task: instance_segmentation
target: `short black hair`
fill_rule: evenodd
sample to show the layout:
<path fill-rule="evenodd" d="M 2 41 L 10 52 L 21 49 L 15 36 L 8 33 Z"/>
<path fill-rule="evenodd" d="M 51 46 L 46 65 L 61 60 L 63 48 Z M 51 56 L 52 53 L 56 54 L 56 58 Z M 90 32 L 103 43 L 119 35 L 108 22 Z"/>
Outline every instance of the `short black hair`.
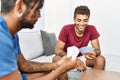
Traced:
<path fill-rule="evenodd" d="M 74 15 L 74 19 L 76 16 L 76 14 L 80 14 L 87 15 L 89 18 L 90 14 L 90 9 L 86 6 L 80 5 L 82 6 L 78 6 L 75 8 Z"/>
<path fill-rule="evenodd" d="M 1 0 L 1 13 L 6 13 L 10 12 L 13 8 L 15 4 L 16 0 L 9 0 L 9 3 L 8 0 Z M 30 5 L 30 3 L 34 1 L 35 3 L 39 0 L 23 0 L 23 1 L 27 6 L 28 8 Z M 40 3 L 39 8 L 42 8 L 44 3 L 44 0 L 40 0 Z"/>

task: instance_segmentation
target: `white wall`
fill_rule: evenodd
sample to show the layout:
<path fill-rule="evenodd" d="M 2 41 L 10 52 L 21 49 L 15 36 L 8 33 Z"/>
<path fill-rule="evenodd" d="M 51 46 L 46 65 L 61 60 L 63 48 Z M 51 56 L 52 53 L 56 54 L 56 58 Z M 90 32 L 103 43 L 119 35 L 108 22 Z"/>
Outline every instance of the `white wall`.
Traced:
<path fill-rule="evenodd" d="M 49 32 L 55 32 L 58 37 L 58 35 L 63 25 L 68 24 L 70 21 L 70 13 L 69 15 L 70 11 L 70 0 L 45 0 L 45 6 L 44 4 L 45 10 L 45 30 Z"/>
<path fill-rule="evenodd" d="M 120 21 L 119 23 L 120 17 L 120 4 L 119 6 L 120 1 L 118 0 L 46 0 L 45 9 L 45 30 L 49 31 L 50 32 L 55 32 L 58 37 L 59 32 L 63 25 L 70 23 L 73 23 L 73 14 L 74 8 L 78 5 L 86 5 L 90 8 L 91 12 L 91 16 L 90 19 L 89 24 L 95 25 L 99 32 L 100 32 L 101 36 L 100 37 L 100 41 L 103 55 L 104 54 L 115 54 L 120 55 L 119 50 L 120 52 L 120 47 L 119 49 L 120 43 L 120 36 L 119 38 L 120 30 Z"/>

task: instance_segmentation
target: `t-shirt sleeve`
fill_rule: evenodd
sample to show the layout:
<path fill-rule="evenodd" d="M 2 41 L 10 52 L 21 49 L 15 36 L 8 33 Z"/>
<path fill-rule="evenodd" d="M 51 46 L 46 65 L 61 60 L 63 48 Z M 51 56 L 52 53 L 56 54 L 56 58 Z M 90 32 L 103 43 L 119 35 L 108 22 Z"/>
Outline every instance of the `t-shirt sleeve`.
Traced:
<path fill-rule="evenodd" d="M 93 26 L 91 30 L 91 36 L 90 40 L 92 40 L 97 39 L 100 35 L 95 27 Z"/>
<path fill-rule="evenodd" d="M 60 40 L 66 43 L 67 39 L 67 31 L 64 26 L 60 32 L 59 37 L 58 36 L 59 40 Z"/>

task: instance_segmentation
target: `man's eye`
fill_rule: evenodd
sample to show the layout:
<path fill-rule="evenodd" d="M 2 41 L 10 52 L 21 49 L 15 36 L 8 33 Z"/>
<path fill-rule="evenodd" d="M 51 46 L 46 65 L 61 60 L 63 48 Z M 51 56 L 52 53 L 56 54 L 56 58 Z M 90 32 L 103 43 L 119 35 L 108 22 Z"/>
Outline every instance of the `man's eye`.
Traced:
<path fill-rule="evenodd" d="M 82 20 L 78 19 L 76 20 L 79 22 Z"/>
<path fill-rule="evenodd" d="M 88 18 L 87 20 L 84 20 L 84 22 L 88 22 Z"/>

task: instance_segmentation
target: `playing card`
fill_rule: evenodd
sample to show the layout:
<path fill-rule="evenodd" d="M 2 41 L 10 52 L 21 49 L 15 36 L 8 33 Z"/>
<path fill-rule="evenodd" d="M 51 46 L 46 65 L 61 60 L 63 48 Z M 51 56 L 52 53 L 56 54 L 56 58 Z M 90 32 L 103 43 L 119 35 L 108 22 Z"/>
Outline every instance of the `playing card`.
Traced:
<path fill-rule="evenodd" d="M 73 45 L 72 47 L 68 47 L 67 50 L 67 57 L 71 57 L 74 52 L 73 47 L 74 49 Z"/>
<path fill-rule="evenodd" d="M 78 50 L 83 54 L 87 53 L 85 52 L 90 52 L 94 51 L 94 48 L 90 47 L 82 47 Z"/>
<path fill-rule="evenodd" d="M 77 56 L 79 53 L 79 49 L 77 47 L 73 46 L 69 47 L 67 49 L 67 57 L 72 57 L 72 60 L 74 60 Z"/>

